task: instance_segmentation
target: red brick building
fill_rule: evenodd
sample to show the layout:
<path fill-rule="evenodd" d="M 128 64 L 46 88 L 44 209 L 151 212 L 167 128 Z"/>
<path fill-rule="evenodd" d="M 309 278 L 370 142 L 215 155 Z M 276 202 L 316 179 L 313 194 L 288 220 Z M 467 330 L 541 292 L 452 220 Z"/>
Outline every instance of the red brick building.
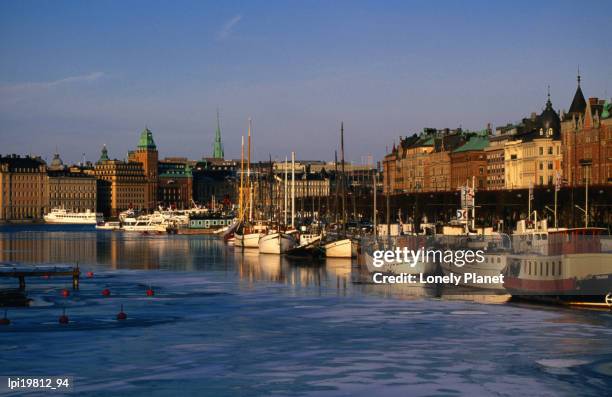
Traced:
<path fill-rule="evenodd" d="M 455 190 L 465 185 L 469 181 L 471 185 L 472 177 L 475 177 L 476 189 L 486 189 L 487 164 L 486 157 L 484 150 L 489 144 L 489 137 L 481 134 L 472 136 L 465 144 L 454 150 L 451 154 L 451 190 Z"/>
<path fill-rule="evenodd" d="M 578 86 L 569 111 L 564 117 L 561 124 L 563 159 L 563 173 L 564 179 L 569 186 L 584 186 L 586 178 L 588 172 L 589 185 L 601 185 L 612 184 L 612 108 L 609 100 L 601 100 L 597 98 L 590 98 L 586 102 L 580 86 L 580 76 L 578 76 Z"/>

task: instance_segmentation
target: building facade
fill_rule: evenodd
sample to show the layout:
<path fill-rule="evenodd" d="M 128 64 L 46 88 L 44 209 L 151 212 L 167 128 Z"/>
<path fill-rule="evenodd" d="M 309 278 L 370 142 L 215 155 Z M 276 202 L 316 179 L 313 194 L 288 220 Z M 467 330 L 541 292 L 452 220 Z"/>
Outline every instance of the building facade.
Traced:
<path fill-rule="evenodd" d="M 577 89 L 569 111 L 564 117 L 561 127 L 563 154 L 563 172 L 565 182 L 570 186 L 584 186 L 588 177 L 590 185 L 607 185 L 612 184 L 612 108 L 610 100 L 601 100 L 597 98 L 591 98 L 585 101 L 580 85 L 580 75 Z"/>
<path fill-rule="evenodd" d="M 149 185 L 140 162 L 126 162 L 118 160 L 110 160 L 108 157 L 106 147 L 104 147 L 100 159 L 96 164 L 92 172 L 95 176 L 97 180 L 97 195 L 98 211 L 103 212 L 105 216 L 117 216 L 120 212 L 131 208 L 142 209 L 148 209 L 147 193 Z"/>
<path fill-rule="evenodd" d="M 41 220 L 48 206 L 47 169 L 45 162 L 37 157 L 12 155 L 0 158 L 0 221 Z"/>
<path fill-rule="evenodd" d="M 144 208 L 149 209 L 157 208 L 158 188 L 158 151 L 151 130 L 145 128 L 141 133 L 138 145 L 136 150 L 128 153 L 128 161 L 131 162 L 140 163 L 144 172 L 146 183 L 145 199 L 145 204 Z"/>

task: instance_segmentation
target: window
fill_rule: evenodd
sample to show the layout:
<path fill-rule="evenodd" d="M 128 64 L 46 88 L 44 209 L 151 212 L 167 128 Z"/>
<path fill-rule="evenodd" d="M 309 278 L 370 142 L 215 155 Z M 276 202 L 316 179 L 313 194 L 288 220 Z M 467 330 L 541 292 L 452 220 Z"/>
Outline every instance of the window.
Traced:
<path fill-rule="evenodd" d="M 540 147 L 539 150 L 539 154 L 542 155 L 543 155 L 543 147 Z"/>
<path fill-rule="evenodd" d="M 553 147 L 551 146 L 549 147 L 548 148 L 548 154 L 551 155 L 553 154 Z"/>

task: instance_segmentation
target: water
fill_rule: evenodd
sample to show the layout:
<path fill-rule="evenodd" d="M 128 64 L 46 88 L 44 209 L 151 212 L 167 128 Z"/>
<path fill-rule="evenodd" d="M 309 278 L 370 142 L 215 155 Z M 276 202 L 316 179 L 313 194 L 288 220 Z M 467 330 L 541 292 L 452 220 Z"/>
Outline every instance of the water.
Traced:
<path fill-rule="evenodd" d="M 0 375 L 71 375 L 78 394 L 93 395 L 295 396 L 496 395 L 607 395 L 612 387 L 612 313 L 531 305 L 495 304 L 435 297 L 439 294 L 429 289 L 352 284 L 350 261 L 333 260 L 317 266 L 259 254 L 241 254 L 215 240 L 201 236 L 143 236 L 61 227 L 27 227 L 0 230 L 0 262 L 47 264 L 79 264 L 84 272 L 94 271 L 93 279 L 82 278 L 81 290 L 64 299 L 59 292 L 70 284 L 68 279 L 28 279 L 27 289 L 34 306 L 8 310 L 12 325 L 0 328 Z M 56 322 L 64 306 L 71 321 L 67 327 Z M 114 319 L 122 303 L 129 318 L 122 323 Z M 16 280 L 0 280 L 0 287 L 16 287 Z M 111 297 L 100 296 L 103 288 L 111 289 Z M 155 297 L 144 295 L 148 287 L 155 289 Z"/>

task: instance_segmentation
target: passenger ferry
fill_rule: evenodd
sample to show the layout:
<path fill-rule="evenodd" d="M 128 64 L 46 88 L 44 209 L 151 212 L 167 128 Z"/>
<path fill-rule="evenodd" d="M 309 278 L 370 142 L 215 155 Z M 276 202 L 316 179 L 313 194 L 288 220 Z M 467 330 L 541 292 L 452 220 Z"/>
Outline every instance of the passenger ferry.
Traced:
<path fill-rule="evenodd" d="M 606 251 L 607 244 L 601 243 L 611 236 L 603 236 L 605 229 L 597 228 L 547 229 L 545 221 L 531 228 L 531 233 L 519 233 L 513 236 L 513 253 L 508 256 L 507 265 L 504 271 L 504 287 L 515 297 L 525 299 L 551 301 L 570 304 L 612 305 L 612 252 Z"/>
<path fill-rule="evenodd" d="M 94 225 L 103 223 L 104 219 L 102 214 L 93 212 L 89 209 L 84 212 L 75 212 L 69 211 L 63 208 L 54 208 L 47 214 L 45 214 L 43 218 L 46 223 L 55 224 L 83 224 Z"/>

